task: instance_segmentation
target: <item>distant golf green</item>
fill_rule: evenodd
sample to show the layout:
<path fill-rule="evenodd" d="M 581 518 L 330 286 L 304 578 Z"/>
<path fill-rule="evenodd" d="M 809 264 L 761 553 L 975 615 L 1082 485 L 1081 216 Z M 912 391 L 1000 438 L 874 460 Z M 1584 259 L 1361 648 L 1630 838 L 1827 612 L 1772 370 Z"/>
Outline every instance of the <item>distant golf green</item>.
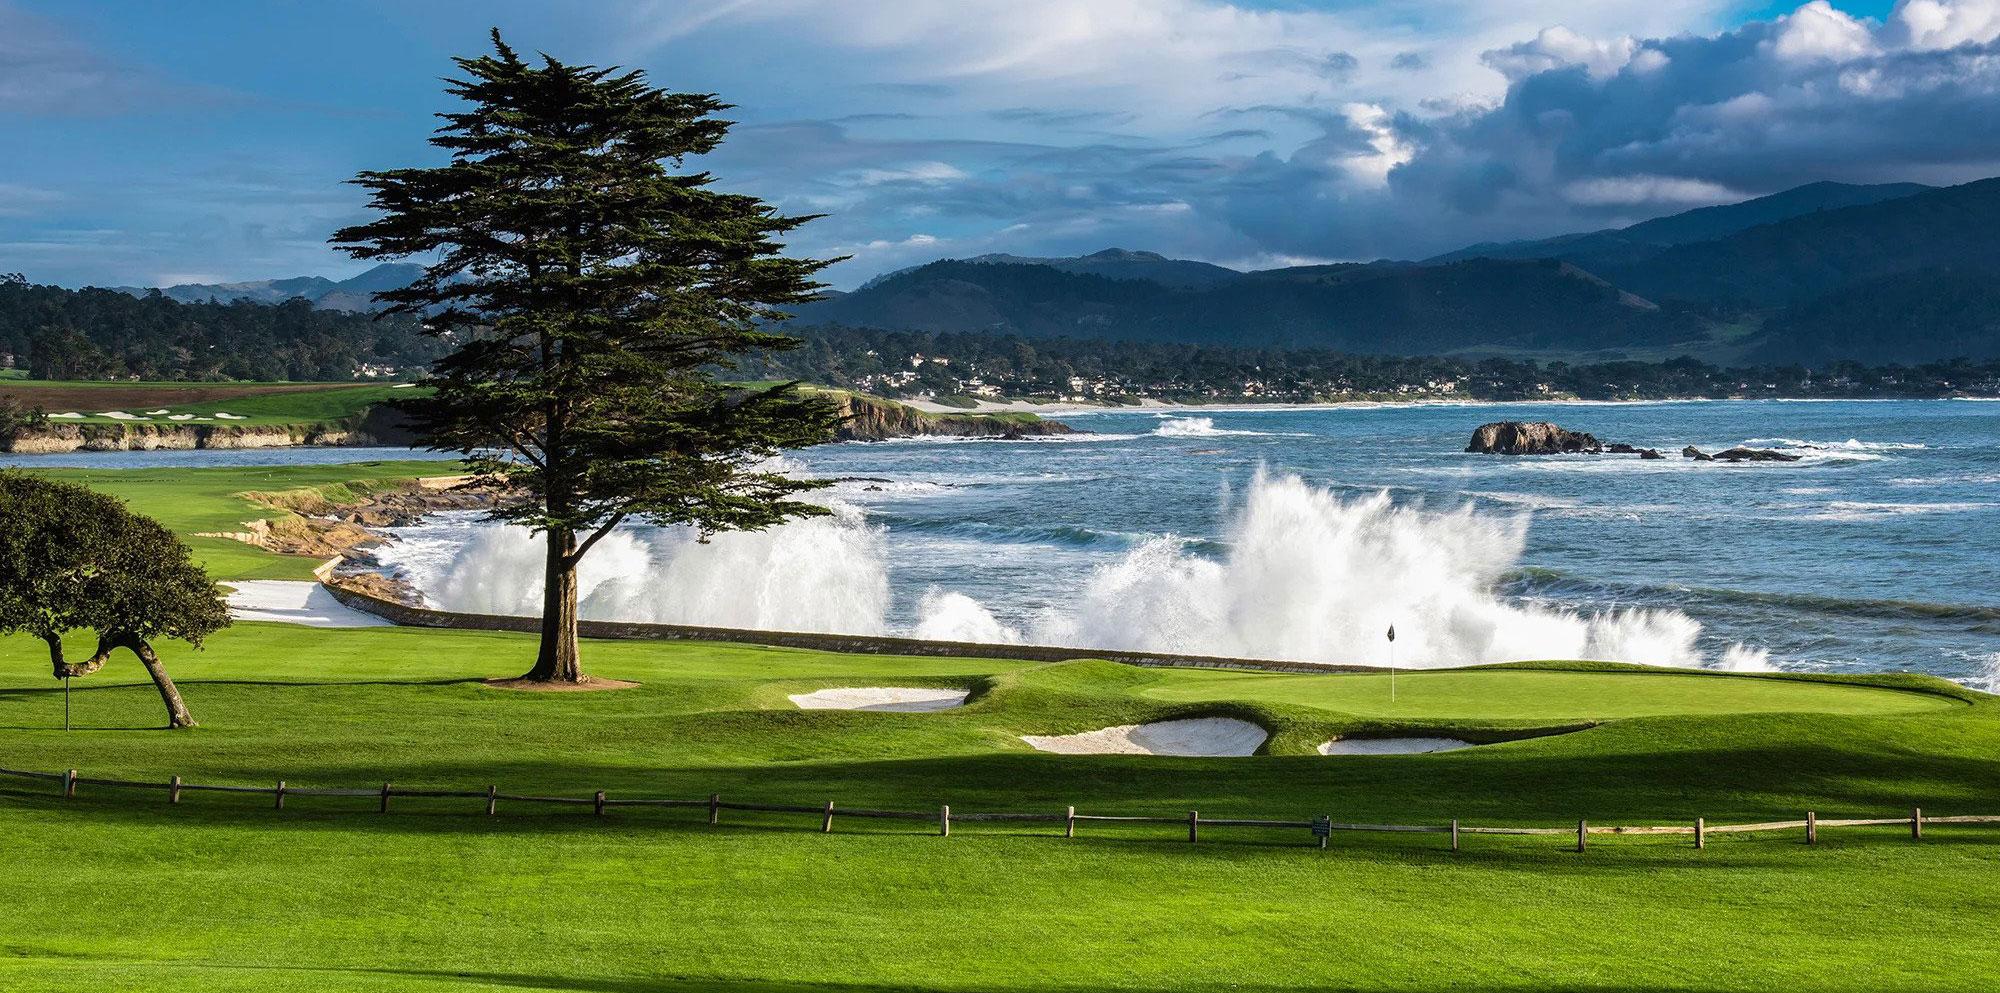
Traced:
<path fill-rule="evenodd" d="M 1954 707 L 1958 704 L 1944 697 L 1840 684 L 1652 672 L 1555 672 L 1493 668 L 1477 670 L 1415 671 L 1397 674 L 1393 702 L 1389 675 L 1286 675 L 1232 672 L 1171 672 L 1139 692 L 1150 698 L 1181 702 L 1233 700 L 1287 704 L 1365 716 L 1401 719 L 1470 719 L 1579 720 L 1684 714 L 1768 713 L 1893 714 Z"/>
<path fill-rule="evenodd" d="M 49 478 L 82 484 L 119 497 L 186 538 L 211 576 L 220 579 L 310 579 L 317 560 L 268 552 L 231 538 L 199 536 L 242 531 L 249 520 L 283 517 L 284 511 L 252 503 L 237 494 L 324 487 L 334 495 L 353 495 L 378 487 L 398 484 L 423 476 L 451 475 L 459 471 L 456 462 L 401 460 L 325 466 L 256 466 L 216 468 L 92 469 L 33 470 Z"/>

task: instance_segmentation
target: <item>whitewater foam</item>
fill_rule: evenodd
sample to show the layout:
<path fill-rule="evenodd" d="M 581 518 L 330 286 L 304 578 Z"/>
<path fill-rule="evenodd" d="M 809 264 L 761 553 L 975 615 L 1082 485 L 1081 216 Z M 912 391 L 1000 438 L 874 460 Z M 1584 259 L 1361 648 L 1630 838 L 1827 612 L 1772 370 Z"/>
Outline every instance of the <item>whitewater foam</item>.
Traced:
<path fill-rule="evenodd" d="M 1386 662 L 1386 628 L 1397 626 L 1396 664 L 1416 668 L 1547 658 L 1599 659 L 1677 666 L 1705 665 L 1700 622 L 1674 609 L 1613 609 L 1590 614 L 1504 600 L 1498 587 L 1519 568 L 1529 522 L 1527 515 L 1397 505 L 1386 491 L 1357 496 L 1260 471 L 1229 514 L 1221 543 L 1193 542 L 1171 535 L 1151 537 L 1099 565 L 1037 617 L 1009 621 L 964 592 L 936 586 L 923 595 L 907 633 L 927 639 L 1053 645 L 1327 662 Z M 583 560 L 580 609 L 585 617 L 766 629 L 870 634 L 890 631 L 886 530 L 850 503 L 823 495 L 834 514 L 755 533 L 723 533 L 704 546 L 680 528 L 626 528 L 606 538 Z M 407 530 L 379 555 L 441 608 L 473 612 L 532 615 L 540 610 L 542 545 L 525 530 L 445 517 Z M 1717 661 L 1732 668 L 1763 664 L 1755 650 L 1736 649 Z"/>

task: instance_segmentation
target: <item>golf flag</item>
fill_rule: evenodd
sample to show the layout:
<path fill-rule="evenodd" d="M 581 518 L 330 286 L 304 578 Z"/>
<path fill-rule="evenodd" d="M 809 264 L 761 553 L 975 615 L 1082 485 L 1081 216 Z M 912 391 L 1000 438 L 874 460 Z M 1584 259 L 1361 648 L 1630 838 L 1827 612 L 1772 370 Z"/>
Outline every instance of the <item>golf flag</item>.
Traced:
<path fill-rule="evenodd" d="M 1396 633 L 1392 624 L 1388 629 L 1387 634 L 1387 640 L 1393 643 L 1396 637 Z"/>

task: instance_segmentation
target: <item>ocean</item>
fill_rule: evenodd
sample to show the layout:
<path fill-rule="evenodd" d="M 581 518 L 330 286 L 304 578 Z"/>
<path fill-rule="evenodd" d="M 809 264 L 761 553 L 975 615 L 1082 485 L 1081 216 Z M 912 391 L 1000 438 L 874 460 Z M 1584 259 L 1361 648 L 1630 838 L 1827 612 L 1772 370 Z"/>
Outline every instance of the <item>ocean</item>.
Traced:
<path fill-rule="evenodd" d="M 1575 657 L 1728 668 L 1842 672 L 1920 671 L 2000 689 L 2000 402 L 1902 401 L 1469 404 L 1095 411 L 1063 417 L 1089 434 L 1022 441 L 921 439 L 821 446 L 783 459 L 787 471 L 843 480 L 819 495 L 830 515 L 756 534 L 725 534 L 704 545 L 680 529 L 629 528 L 594 548 L 583 569 L 584 613 L 593 617 L 1409 666 Z M 540 551 L 526 533 L 447 513 L 402 530 L 380 558 L 443 608 L 522 613 L 539 610 Z M 295 449 L 12 456 L 11 465 L 123 467 L 327 463 L 430 455 L 402 449 Z M 1627 456 L 1490 457 L 1461 451 L 1479 423 L 1542 419 L 1669 455 L 1658 462 Z M 1790 463 L 1698 463 L 1678 455 L 1690 443 L 1710 452 L 1745 443 L 1802 456 Z"/>
<path fill-rule="evenodd" d="M 1393 661 L 1409 668 L 1539 658 L 1598 658 L 1675 665 L 1827 672 L 1922 671 L 1983 685 L 2000 671 L 2000 404 L 1969 401 L 1745 402 L 1507 404 L 1104 411 L 1064 417 L 1090 435 L 1022 441 L 909 440 L 824 446 L 787 457 L 788 470 L 844 480 L 821 495 L 831 515 L 757 534 L 723 534 L 704 546 L 677 529 L 631 528 L 600 544 L 583 568 L 585 616 L 1374 664 Z M 382 558 L 442 607 L 534 613 L 541 553 L 527 536 L 460 513 L 404 529 Z M 1670 455 L 1659 462 L 1628 456 L 1503 457 L 1462 452 L 1475 426 L 1500 419 L 1544 420 Z M 1678 455 L 1690 443 L 1710 452 L 1745 443 L 1803 456 L 1792 463 L 1698 463 Z"/>

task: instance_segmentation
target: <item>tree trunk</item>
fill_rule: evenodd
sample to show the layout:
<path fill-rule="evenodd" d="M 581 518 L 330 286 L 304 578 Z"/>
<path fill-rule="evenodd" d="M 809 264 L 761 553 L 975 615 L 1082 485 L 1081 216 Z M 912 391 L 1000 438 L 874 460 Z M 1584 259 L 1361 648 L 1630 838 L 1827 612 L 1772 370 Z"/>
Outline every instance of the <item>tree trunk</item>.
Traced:
<path fill-rule="evenodd" d="M 169 713 L 169 728 L 187 728 L 196 726 L 177 688 L 148 642 L 136 636 L 128 636 L 121 642 L 142 662 L 155 684 Z"/>
<path fill-rule="evenodd" d="M 524 678 L 532 681 L 577 683 L 583 681 L 578 648 L 578 579 L 575 561 L 576 541 L 573 532 L 552 528 L 547 533 L 547 554 L 545 568 L 544 603 L 539 651 L 535 666 Z"/>

